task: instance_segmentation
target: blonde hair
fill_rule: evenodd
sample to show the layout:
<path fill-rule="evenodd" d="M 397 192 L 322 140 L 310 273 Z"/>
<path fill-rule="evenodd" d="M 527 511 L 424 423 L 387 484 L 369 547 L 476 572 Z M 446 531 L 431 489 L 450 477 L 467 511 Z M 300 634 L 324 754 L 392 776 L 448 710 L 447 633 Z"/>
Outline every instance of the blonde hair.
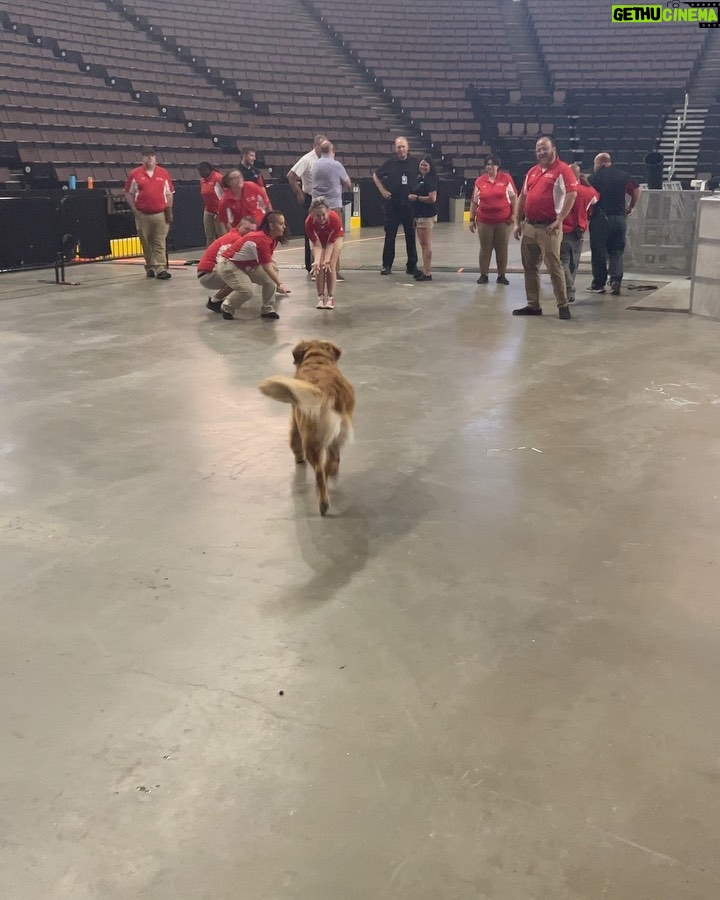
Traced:
<path fill-rule="evenodd" d="M 330 208 L 327 201 L 324 197 L 319 197 L 310 204 L 309 210 L 310 213 L 316 212 L 319 208 L 323 207 L 329 210 Z"/>

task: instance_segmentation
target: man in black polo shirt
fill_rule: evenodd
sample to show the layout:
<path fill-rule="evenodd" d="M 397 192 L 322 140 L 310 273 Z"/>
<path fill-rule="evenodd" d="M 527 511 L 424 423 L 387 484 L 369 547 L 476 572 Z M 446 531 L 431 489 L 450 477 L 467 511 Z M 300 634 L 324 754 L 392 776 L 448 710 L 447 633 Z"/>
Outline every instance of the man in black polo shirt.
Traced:
<path fill-rule="evenodd" d="M 625 172 L 613 167 L 610 154 L 603 151 L 594 158 L 594 173 L 589 180 L 600 196 L 589 224 L 592 273 L 592 283 L 589 290 L 595 293 L 605 293 L 605 285 L 609 277 L 612 295 L 619 295 L 623 274 L 623 255 L 626 237 L 626 217 L 632 214 L 639 195 L 639 189 Z M 625 196 L 630 196 L 630 202 L 626 209 Z"/>
<path fill-rule="evenodd" d="M 242 174 L 245 181 L 250 181 L 256 183 L 261 187 L 265 187 L 264 179 L 260 172 L 254 165 L 256 158 L 256 149 L 253 147 L 246 146 L 241 148 L 241 160 L 237 168 Z"/>
<path fill-rule="evenodd" d="M 386 203 L 385 240 L 383 250 L 381 275 L 387 275 L 391 273 L 395 255 L 395 243 L 398 229 L 401 224 L 404 230 L 407 252 L 407 273 L 414 275 L 419 272 L 417 266 L 418 258 L 415 240 L 414 211 L 408 197 L 417 178 L 419 161 L 409 156 L 409 144 L 407 138 L 400 136 L 395 139 L 395 155 L 387 160 L 382 165 L 373 175 L 373 180 Z"/>

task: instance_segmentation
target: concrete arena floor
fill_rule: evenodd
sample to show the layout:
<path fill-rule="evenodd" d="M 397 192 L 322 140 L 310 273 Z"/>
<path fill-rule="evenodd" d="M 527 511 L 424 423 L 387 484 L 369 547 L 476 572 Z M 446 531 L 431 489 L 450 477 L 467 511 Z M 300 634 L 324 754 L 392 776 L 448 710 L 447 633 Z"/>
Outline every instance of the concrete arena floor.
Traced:
<path fill-rule="evenodd" d="M 623 900 L 716 900 L 720 895 L 720 709 L 720 614 L 718 608 L 720 323 L 669 313 L 627 311 L 632 298 L 581 296 L 568 323 L 559 321 L 548 298 L 543 319 L 518 320 L 509 311 L 523 302 L 522 278 L 511 274 L 509 288 L 475 286 L 476 273 L 439 272 L 431 285 L 379 275 L 380 233 L 353 235 L 344 252 L 347 282 L 339 287 L 335 312 L 316 312 L 297 240 L 279 257 L 294 294 L 281 302 L 279 323 L 261 321 L 257 302 L 233 323 L 205 311 L 193 269 L 176 270 L 167 284 L 147 280 L 135 265 L 100 264 L 68 270 L 80 286 L 54 287 L 47 271 L 0 278 L 2 567 L 0 805 L 0 892 L 6 900 Z M 292 374 L 291 347 L 310 335 L 336 340 L 343 348 L 342 368 L 357 388 L 356 443 L 346 451 L 327 520 L 318 516 L 311 477 L 294 464 L 286 443 L 287 409 L 260 395 L 255 384 L 270 373 Z M 476 240 L 459 226 L 442 225 L 434 233 L 438 266 L 476 266 Z M 396 271 L 405 269 L 400 240 Z"/>

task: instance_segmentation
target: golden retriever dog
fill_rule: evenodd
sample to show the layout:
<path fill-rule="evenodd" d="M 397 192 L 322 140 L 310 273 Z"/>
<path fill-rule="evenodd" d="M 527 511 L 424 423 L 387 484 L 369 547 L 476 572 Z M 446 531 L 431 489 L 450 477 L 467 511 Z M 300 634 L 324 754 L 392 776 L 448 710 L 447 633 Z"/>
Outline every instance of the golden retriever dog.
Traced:
<path fill-rule="evenodd" d="M 259 384 L 260 391 L 270 397 L 293 405 L 290 430 L 290 446 L 297 463 L 309 462 L 315 471 L 320 514 L 325 516 L 329 508 L 327 478 L 338 476 L 341 448 L 352 436 L 352 420 L 355 403 L 354 389 L 336 366 L 342 350 L 330 341 L 308 340 L 298 343 L 292 351 L 296 370 L 295 377 L 274 376 L 266 379 Z"/>

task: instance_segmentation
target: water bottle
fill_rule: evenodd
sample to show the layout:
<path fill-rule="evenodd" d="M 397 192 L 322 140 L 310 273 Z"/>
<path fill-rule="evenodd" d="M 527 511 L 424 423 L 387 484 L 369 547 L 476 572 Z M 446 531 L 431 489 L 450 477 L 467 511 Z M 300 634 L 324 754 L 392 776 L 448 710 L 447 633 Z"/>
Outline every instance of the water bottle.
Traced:
<path fill-rule="evenodd" d="M 70 174 L 68 178 L 68 188 L 71 190 L 75 190 L 77 185 L 77 179 L 75 174 Z"/>
<path fill-rule="evenodd" d="M 90 190 L 94 189 L 94 179 L 92 176 L 88 176 L 87 181 L 87 188 Z"/>

